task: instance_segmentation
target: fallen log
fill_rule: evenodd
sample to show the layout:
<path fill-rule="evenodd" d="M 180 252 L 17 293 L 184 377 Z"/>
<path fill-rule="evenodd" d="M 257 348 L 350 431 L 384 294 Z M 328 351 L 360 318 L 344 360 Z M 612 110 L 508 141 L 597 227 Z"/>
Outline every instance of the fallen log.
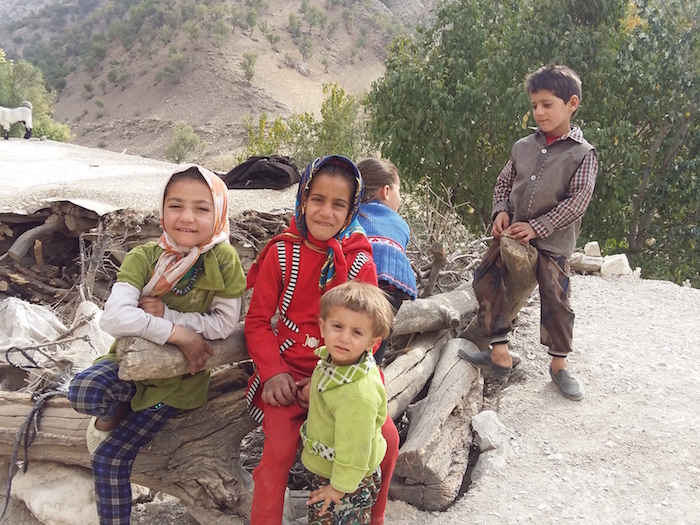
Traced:
<path fill-rule="evenodd" d="M 421 298 L 414 301 L 404 301 L 401 306 L 395 318 L 391 337 L 408 334 L 435 331 L 447 328 L 454 329 L 466 323 L 474 314 L 478 308 L 471 284 L 467 283 L 458 287 L 452 291 L 435 295 L 428 298 Z"/>
<path fill-rule="evenodd" d="M 396 316 L 392 336 L 404 335 L 419 332 L 434 332 L 463 325 L 473 315 L 478 307 L 470 284 L 465 284 L 450 292 L 440 294 L 424 299 L 404 302 Z M 167 378 L 189 373 L 189 365 L 179 348 L 168 344 L 160 346 L 139 338 L 130 337 L 119 340 L 117 344 L 117 354 L 120 359 L 120 378 L 126 380 L 137 380 Z M 208 341 L 214 349 L 214 355 L 207 360 L 206 368 L 211 369 L 222 365 L 234 363 L 250 359 L 247 350 L 241 322 L 232 335 L 221 341 Z"/>
<path fill-rule="evenodd" d="M 532 245 L 524 245 L 504 235 L 500 240 L 501 256 L 507 269 L 506 284 L 509 304 L 511 305 L 509 313 L 511 322 L 530 296 L 537 284 L 535 273 L 537 258 L 537 251 Z M 489 340 L 483 333 L 481 322 L 478 315 L 474 315 L 469 324 L 460 337 L 467 339 L 472 342 L 481 350 L 486 350 L 489 346 Z"/>
<path fill-rule="evenodd" d="M 245 397 L 246 373 L 234 368 L 213 375 L 209 402 L 199 409 L 183 412 L 168 422 L 148 446 L 142 449 L 133 465 L 132 482 L 177 496 L 191 515 L 202 525 L 237 525 L 249 515 L 251 500 L 251 477 L 240 465 L 240 441 L 258 424 L 247 415 Z M 90 468 L 90 461 L 85 442 L 88 417 L 74 411 L 65 397 L 58 397 L 48 401 L 39 420 L 35 439 L 28 450 L 29 469 L 33 460 L 47 460 Z M 33 407 L 29 394 L 0 391 L 0 457 L 10 457 L 14 449 L 17 430 Z"/>
<path fill-rule="evenodd" d="M 163 379 L 185 374 L 190 372 L 189 364 L 179 347 L 171 344 L 159 345 L 143 339 L 134 337 L 127 337 L 118 340 L 116 349 L 120 362 L 119 375 L 120 379 L 129 380 Z M 205 368 L 211 369 L 224 365 L 249 360 L 243 329 L 242 321 L 230 336 L 224 340 L 207 341 L 214 350 L 214 355 L 208 359 Z"/>
<path fill-rule="evenodd" d="M 591 256 L 580 253 L 574 253 L 569 259 L 570 268 L 573 271 L 584 273 L 595 272 L 599 272 L 605 258 L 598 256 Z"/>
<path fill-rule="evenodd" d="M 467 469 L 472 436 L 471 419 L 481 408 L 483 384 L 479 379 L 478 371 L 458 356 L 458 349 L 468 341 L 461 339 L 452 339 L 441 348 L 439 361 L 433 376 L 427 396 L 408 408 L 409 429 L 407 438 L 400 451 L 390 489 L 391 495 L 424 510 L 445 510 L 457 497 Z"/>
<path fill-rule="evenodd" d="M 385 368 L 384 372 L 387 389 L 388 414 L 396 421 L 425 386 L 432 376 L 440 356 L 440 350 L 450 337 L 447 331 L 424 333 L 416 339 L 411 346 L 406 348 L 405 353 L 397 358 Z"/>
<path fill-rule="evenodd" d="M 18 261 L 25 255 L 28 250 L 34 246 L 34 242 L 38 239 L 59 231 L 65 231 L 65 224 L 62 216 L 58 215 L 52 215 L 47 218 L 44 224 L 33 228 L 25 232 L 18 237 L 7 252 L 13 260 Z"/>

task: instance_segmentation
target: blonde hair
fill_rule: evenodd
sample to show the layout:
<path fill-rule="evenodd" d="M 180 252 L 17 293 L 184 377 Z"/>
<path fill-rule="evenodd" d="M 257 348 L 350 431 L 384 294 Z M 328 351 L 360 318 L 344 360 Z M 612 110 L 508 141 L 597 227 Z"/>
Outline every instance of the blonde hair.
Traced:
<path fill-rule="evenodd" d="M 364 192 L 362 202 L 370 202 L 376 198 L 377 191 L 387 185 L 392 187 L 396 184 L 400 184 L 398 169 L 393 163 L 385 159 L 375 158 L 365 158 L 358 162 L 357 166 L 362 176 L 364 183 Z"/>
<path fill-rule="evenodd" d="M 346 308 L 354 312 L 366 315 L 372 319 L 373 325 L 373 337 L 385 338 L 389 335 L 394 316 L 393 310 L 384 292 L 374 285 L 357 281 L 351 281 L 334 287 L 321 297 L 319 319 L 326 320 L 332 309 L 339 307 Z"/>

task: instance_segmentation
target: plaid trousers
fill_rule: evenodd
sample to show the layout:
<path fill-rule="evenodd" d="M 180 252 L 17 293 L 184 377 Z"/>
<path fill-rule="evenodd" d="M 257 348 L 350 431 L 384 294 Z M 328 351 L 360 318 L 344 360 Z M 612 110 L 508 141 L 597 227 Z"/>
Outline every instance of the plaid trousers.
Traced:
<path fill-rule="evenodd" d="M 129 410 L 126 416 L 98 447 L 92 460 L 92 467 L 95 484 L 95 494 L 100 525 L 129 525 L 132 499 L 130 479 L 133 463 L 140 449 L 148 443 L 170 418 L 177 414 L 179 410 L 166 405 L 135 412 Z M 69 388 L 68 398 L 75 411 L 107 420 L 111 419 L 117 404 L 124 402 L 129 402 L 136 392 L 136 387 L 133 382 L 120 380 L 118 376 L 119 363 L 109 360 L 103 360 L 76 375 Z"/>

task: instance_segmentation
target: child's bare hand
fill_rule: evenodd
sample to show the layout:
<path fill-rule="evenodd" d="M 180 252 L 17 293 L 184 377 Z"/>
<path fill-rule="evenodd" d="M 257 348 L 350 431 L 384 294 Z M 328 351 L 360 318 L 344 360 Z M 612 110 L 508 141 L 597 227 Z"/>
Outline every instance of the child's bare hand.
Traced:
<path fill-rule="evenodd" d="M 512 238 L 517 240 L 523 244 L 527 244 L 530 240 L 538 237 L 538 236 L 533 227 L 527 222 L 516 222 L 509 227 L 508 230 Z"/>
<path fill-rule="evenodd" d="M 306 504 L 309 506 L 322 501 L 324 502 L 321 510 L 321 514 L 325 513 L 332 502 L 337 505 L 341 505 L 341 499 L 346 494 L 335 489 L 329 484 L 312 491 Z"/>
<path fill-rule="evenodd" d="M 289 406 L 296 402 L 297 391 L 297 387 L 292 377 L 289 373 L 280 373 L 270 378 L 264 383 L 261 397 L 263 402 L 275 407 L 282 406 Z"/>
<path fill-rule="evenodd" d="M 214 353 L 213 349 L 201 335 L 183 326 L 175 325 L 174 330 L 167 342 L 178 345 L 187 359 L 190 366 L 190 371 L 193 375 L 204 369 L 207 361 Z"/>
<path fill-rule="evenodd" d="M 165 308 L 163 301 L 157 297 L 144 296 L 139 299 L 138 306 L 147 313 L 148 313 L 156 317 L 163 317 Z"/>
<path fill-rule="evenodd" d="M 297 401 L 300 406 L 305 409 L 308 409 L 309 405 L 311 382 L 311 378 L 307 377 L 300 380 L 295 383 L 298 389 L 297 394 Z"/>
<path fill-rule="evenodd" d="M 494 220 L 492 230 L 493 238 L 500 239 L 504 230 L 508 229 L 510 225 L 510 217 L 507 211 L 504 211 L 499 212 Z"/>

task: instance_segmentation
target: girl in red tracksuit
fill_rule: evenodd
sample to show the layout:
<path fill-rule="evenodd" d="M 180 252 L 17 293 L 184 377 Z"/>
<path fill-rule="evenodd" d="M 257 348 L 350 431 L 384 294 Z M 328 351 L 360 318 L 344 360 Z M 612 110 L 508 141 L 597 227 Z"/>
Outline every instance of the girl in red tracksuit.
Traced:
<path fill-rule="evenodd" d="M 255 482 L 250 525 L 276 525 L 282 522 L 284 495 L 290 470 L 294 463 L 300 439 L 299 429 L 307 415 L 307 403 L 301 394 L 302 388 L 309 380 L 318 359 L 312 351 L 322 344 L 318 321 L 321 294 L 332 287 L 352 279 L 377 284 L 376 268 L 372 260 L 371 245 L 356 219 L 363 190 L 362 178 L 355 165 L 345 157 L 333 155 L 317 159 L 308 166 L 299 184 L 294 220 L 290 226 L 266 245 L 248 274 L 248 287 L 255 287 L 245 322 L 245 333 L 248 349 L 257 369 L 249 383 L 247 399 L 251 415 L 262 423 L 265 440 L 261 461 L 252 474 Z M 382 486 L 372 512 L 372 524 L 383 524 L 389 485 L 398 454 L 399 436 L 393 421 L 388 417 L 382 429 L 388 449 L 381 466 Z M 279 317 L 274 328 L 271 321 L 277 312 Z"/>

